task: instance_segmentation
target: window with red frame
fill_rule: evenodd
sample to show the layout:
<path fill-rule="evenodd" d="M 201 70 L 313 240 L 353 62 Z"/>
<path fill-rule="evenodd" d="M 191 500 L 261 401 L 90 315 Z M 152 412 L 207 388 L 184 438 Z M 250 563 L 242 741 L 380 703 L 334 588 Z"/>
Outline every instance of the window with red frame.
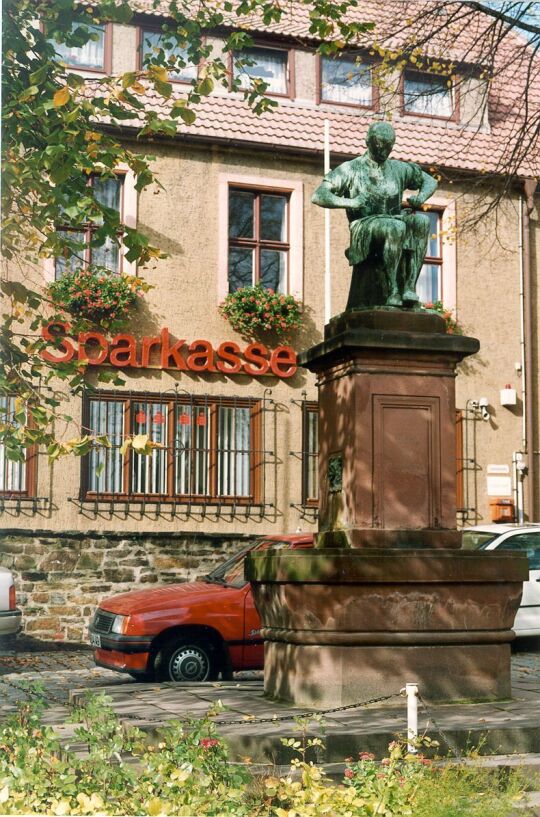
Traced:
<path fill-rule="evenodd" d="M 87 397 L 85 405 L 85 425 L 91 435 L 107 435 L 111 448 L 96 445 L 85 460 L 83 485 L 86 498 L 128 496 L 137 499 L 151 499 L 185 501 L 230 501 L 252 503 L 260 501 L 261 477 L 260 437 L 261 409 L 260 401 L 242 398 L 193 397 L 180 400 L 174 397 L 142 395 L 118 396 L 91 395 Z M 122 448 L 124 440 L 135 435 L 146 435 L 157 445 L 150 455 L 139 454 L 130 446 Z"/>
<path fill-rule="evenodd" d="M 228 269 L 229 291 L 233 292 L 242 287 L 259 284 L 276 292 L 288 293 L 289 255 L 289 195 L 270 190 L 259 190 L 231 187 L 229 191 L 229 246 Z"/>
<path fill-rule="evenodd" d="M 288 96 L 290 92 L 289 87 L 289 51 L 263 47 L 251 47 L 235 53 L 233 57 L 233 78 L 238 81 L 241 88 L 245 89 L 249 88 L 253 80 L 261 80 L 267 85 L 266 94 Z"/>
<path fill-rule="evenodd" d="M 422 303 L 432 303 L 442 299 L 442 278 L 443 272 L 442 239 L 441 234 L 442 212 L 433 210 L 426 213 L 430 220 L 430 235 L 425 259 L 417 282 L 416 291 Z"/>
<path fill-rule="evenodd" d="M 24 460 L 18 461 L 8 458 L 5 444 L 0 443 L 0 495 L 4 497 L 14 497 L 35 496 L 35 466 L 36 462 L 35 451 L 31 448 L 25 450 Z M 13 396 L 0 395 L 0 421 L 7 425 L 19 426 L 18 417 L 17 398 Z"/>
<path fill-rule="evenodd" d="M 72 273 L 90 264 L 98 265 L 107 269 L 112 273 L 117 274 L 121 273 L 122 259 L 120 241 L 122 233 L 120 228 L 118 232 L 118 242 L 109 236 L 100 242 L 96 235 L 96 231 L 100 225 L 97 219 L 95 223 L 82 225 L 79 229 L 65 226 L 58 227 L 57 231 L 63 234 L 70 244 L 63 256 L 55 259 L 55 278 L 58 279 L 65 274 Z M 88 182 L 93 188 L 95 198 L 101 204 L 117 212 L 121 224 L 123 213 L 123 188 L 124 178 L 121 174 L 113 177 L 92 176 Z"/>
<path fill-rule="evenodd" d="M 180 47 L 171 35 L 155 29 L 143 28 L 141 32 L 141 68 L 149 59 L 154 61 L 161 50 L 163 52 L 163 56 L 169 67 L 168 74 L 171 81 L 189 83 L 197 77 L 198 67 L 189 60 L 187 48 Z"/>
<path fill-rule="evenodd" d="M 314 402 L 305 402 L 302 407 L 302 505 L 307 506 L 317 506 L 319 498 L 318 459 L 319 450 L 318 427 L 318 405 Z"/>
<path fill-rule="evenodd" d="M 69 46 L 64 43 L 60 44 L 52 41 L 56 51 L 57 57 L 69 67 L 85 70 L 105 72 L 109 70 L 107 49 L 108 27 L 104 24 L 92 24 L 85 21 L 72 23 L 72 32 L 79 28 L 89 29 L 92 37 L 82 46 Z"/>
<path fill-rule="evenodd" d="M 373 106 L 373 90 L 372 67 L 366 64 L 361 64 L 352 54 L 335 57 L 321 56 L 320 89 L 320 98 L 322 102 L 369 107 Z"/>
<path fill-rule="evenodd" d="M 405 113 L 441 118 L 449 118 L 453 116 L 455 103 L 451 79 L 445 75 L 439 75 L 405 70 L 403 78 L 403 109 Z"/>

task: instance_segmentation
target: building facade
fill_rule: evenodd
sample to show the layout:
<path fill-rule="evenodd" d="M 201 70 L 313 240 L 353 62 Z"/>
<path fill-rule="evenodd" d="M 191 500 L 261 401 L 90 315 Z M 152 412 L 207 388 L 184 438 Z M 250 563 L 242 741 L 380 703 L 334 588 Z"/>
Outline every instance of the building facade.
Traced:
<path fill-rule="evenodd" d="M 481 352 L 463 364 L 458 375 L 457 521 L 461 526 L 491 521 L 495 499 L 509 501 L 520 518 L 537 521 L 540 511 L 538 445 L 538 201 L 525 170 L 499 208 L 471 231 L 460 230 L 480 200 L 496 194 L 497 179 L 478 185 L 486 167 L 494 169 L 508 123 L 492 114 L 486 86 L 464 78 L 453 87 L 413 69 L 395 75 L 391 92 L 374 81 L 375 58 L 366 51 L 359 71 L 354 52 L 338 61 L 318 56 L 304 37 L 300 46 L 287 25 L 268 27 L 254 23 L 251 75 L 264 77 L 280 106 L 259 118 L 250 113 L 240 93 L 219 88 L 201 103 L 195 124 L 179 126 L 177 137 L 154 142 L 155 171 L 163 186 L 137 194 L 130 173 L 118 172 L 117 182 L 92 181 L 105 201 L 119 210 L 124 224 L 137 225 L 169 256 L 144 273 L 152 288 L 137 307 L 130 326 L 117 337 L 68 335 L 50 356 L 89 358 L 88 380 L 95 388 L 62 404 L 74 423 L 60 432 L 68 439 L 81 431 L 108 435 L 113 446 L 49 464 L 43 451 L 30 452 L 23 465 L 0 460 L 3 528 L 0 561 L 17 572 L 28 632 L 48 638 L 79 640 L 96 603 L 105 596 L 148 583 L 194 578 L 254 535 L 317 530 L 317 392 L 313 376 L 296 365 L 296 353 L 322 339 L 325 310 L 325 215 L 309 201 L 323 174 L 324 121 L 329 122 L 332 166 L 363 152 L 369 123 L 390 116 L 398 135 L 393 156 L 417 162 L 442 178 L 429 204 L 432 233 L 418 291 L 425 302 L 440 301 L 454 313 L 465 333 L 480 338 Z M 229 291 L 257 282 L 280 293 L 293 295 L 303 304 L 303 326 L 283 341 L 273 337 L 242 339 L 227 322 L 218 308 Z M 143 6 L 130 25 L 105 25 L 93 44 L 62 55 L 91 82 L 97 72 L 137 70 L 143 53 L 158 37 L 163 18 Z M 331 215 L 331 315 L 344 310 L 351 272 L 343 253 L 349 242 L 346 215 L 335 210 Z M 93 252 L 113 273 L 134 271 L 114 247 L 105 246 Z M 147 435 L 160 445 L 149 457 L 122 447 L 126 436 Z M 73 271 L 69 257 L 33 271 L 45 283 Z M 100 367 L 120 371 L 124 385 L 104 388 L 96 381 Z M 175 95 L 181 95 L 197 68 L 192 65 L 174 78 Z M 217 31 L 208 37 L 219 51 L 225 33 Z M 135 127 L 126 126 L 121 137 L 135 144 Z M 295 26 L 307 23 L 293 11 Z"/>

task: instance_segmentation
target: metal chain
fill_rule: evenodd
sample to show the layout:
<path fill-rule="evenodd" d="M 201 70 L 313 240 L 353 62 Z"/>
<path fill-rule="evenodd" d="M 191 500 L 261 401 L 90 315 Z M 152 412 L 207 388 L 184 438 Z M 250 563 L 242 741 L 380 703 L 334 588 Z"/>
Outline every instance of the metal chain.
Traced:
<path fill-rule="evenodd" d="M 259 718 L 247 716 L 240 720 L 211 720 L 215 725 L 245 725 L 249 723 L 271 723 L 280 722 L 302 718 L 310 718 L 349 710 L 366 706 L 384 701 L 389 700 L 395 697 L 400 697 L 400 691 L 389 695 L 376 697 L 360 702 L 339 707 L 336 707 L 324 710 L 315 710 L 265 718 Z"/>
<path fill-rule="evenodd" d="M 432 724 L 438 734 L 453 752 L 455 757 L 459 759 L 463 759 L 463 755 L 459 747 L 456 743 L 443 729 L 437 721 L 428 707 L 428 706 L 418 690 L 417 695 L 424 709 L 426 715 L 428 719 Z"/>
<path fill-rule="evenodd" d="M 400 691 L 389 695 L 375 697 L 364 701 L 324 710 L 315 710 L 304 712 L 295 712 L 290 714 L 263 718 L 258 718 L 247 715 L 237 720 L 215 720 L 212 716 L 212 723 L 216 725 L 240 725 L 270 723 L 282 722 L 302 718 L 311 718 L 368 706 L 375 703 L 379 703 L 400 696 Z M 0 677 L 0 684 L 2 683 L 18 692 L 24 692 L 27 696 L 42 700 L 45 696 L 29 687 L 19 685 L 10 681 L 5 677 Z M 61 706 L 77 710 L 78 704 L 68 700 L 63 700 L 47 691 L 46 699 Z M 127 713 L 123 713 L 121 717 L 127 720 L 140 720 L 140 716 Z M 161 711 L 170 715 L 170 711 L 155 702 L 152 704 Z M 147 721 L 156 722 L 154 718 L 146 718 Z"/>

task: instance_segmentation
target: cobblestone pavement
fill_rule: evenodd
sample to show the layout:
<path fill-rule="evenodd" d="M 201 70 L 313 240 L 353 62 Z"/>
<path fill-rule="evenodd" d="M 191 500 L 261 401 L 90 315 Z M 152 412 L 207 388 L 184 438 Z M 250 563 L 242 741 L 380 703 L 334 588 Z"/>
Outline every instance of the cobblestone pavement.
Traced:
<path fill-rule="evenodd" d="M 15 709 L 18 701 L 28 696 L 24 689 L 25 684 L 37 682 L 43 684 L 45 696 L 51 704 L 50 720 L 61 721 L 68 711 L 63 712 L 71 689 L 95 689 L 97 693 L 101 687 L 118 687 L 136 683 L 130 676 L 95 666 L 92 653 L 85 649 L 51 649 L 46 647 L 41 651 L 26 651 L 18 652 L 0 647 L 0 720 Z M 521 643 L 512 658 L 514 691 L 521 697 L 538 696 L 540 692 L 540 649 L 537 641 Z M 237 681 L 261 677 L 261 672 L 237 673 Z"/>
<path fill-rule="evenodd" d="M 15 651 L 11 649 L 3 649 L 0 644 L 0 721 L 16 709 L 17 702 L 28 698 L 28 694 L 23 690 L 26 684 L 38 683 L 43 685 L 43 694 L 50 704 L 50 709 L 47 720 L 60 722 L 68 715 L 67 704 L 70 689 L 93 689 L 98 693 L 101 687 L 113 687 L 136 683 L 129 675 L 98 667 L 94 664 L 92 651 L 86 649 L 54 650 L 45 648 L 39 653 L 33 645 L 32 651 Z M 247 672 L 238 674 L 239 678 L 253 678 L 262 677 L 262 673 Z"/>

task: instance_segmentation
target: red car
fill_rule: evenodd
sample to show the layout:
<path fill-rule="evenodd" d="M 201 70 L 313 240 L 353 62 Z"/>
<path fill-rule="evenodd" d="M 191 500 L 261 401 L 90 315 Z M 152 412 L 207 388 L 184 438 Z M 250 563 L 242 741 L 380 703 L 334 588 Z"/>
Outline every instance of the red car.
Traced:
<path fill-rule="evenodd" d="M 264 656 L 263 642 L 260 636 L 260 620 L 254 604 L 249 583 L 244 580 L 244 556 L 252 549 L 281 548 L 313 548 L 313 538 L 310 534 L 266 537 L 230 558 L 200 581 L 166 585 L 120 594 L 103 600 L 94 615 L 89 630 L 96 664 L 111 669 L 128 673 L 139 680 L 204 681 L 216 679 L 219 673 L 226 679 L 233 671 L 262 668 Z"/>

